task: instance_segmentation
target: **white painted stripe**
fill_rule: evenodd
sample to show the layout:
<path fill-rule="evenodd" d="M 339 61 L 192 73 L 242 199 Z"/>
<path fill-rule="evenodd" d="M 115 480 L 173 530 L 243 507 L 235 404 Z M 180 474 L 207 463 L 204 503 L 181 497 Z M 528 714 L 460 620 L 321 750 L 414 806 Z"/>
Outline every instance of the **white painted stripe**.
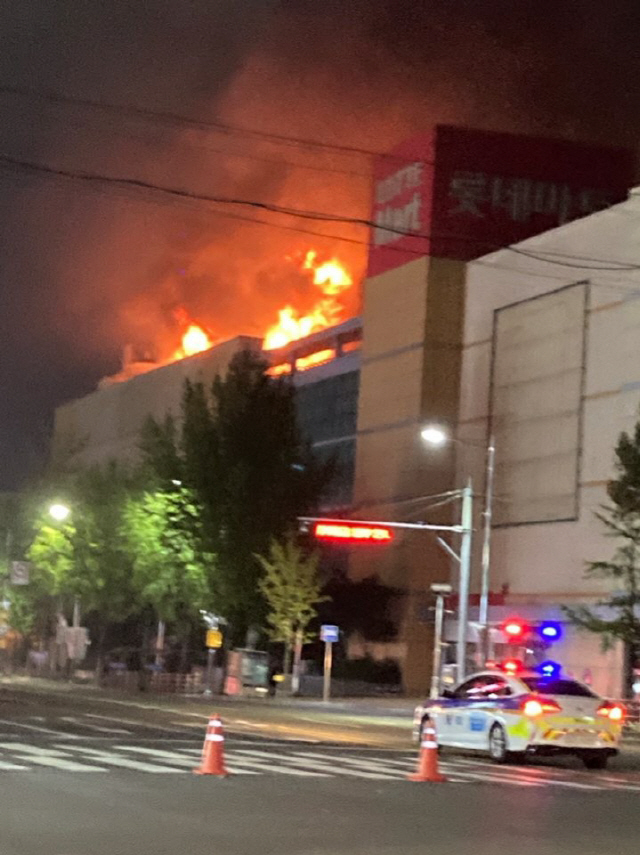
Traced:
<path fill-rule="evenodd" d="M 39 725 L 30 725 L 24 722 L 20 722 L 12 720 L 6 720 L 0 719 L 0 725 L 9 725 L 13 727 L 17 727 L 43 734 L 55 735 L 56 737 L 60 737 L 71 740 L 75 740 L 81 738 L 76 735 L 46 728 Z"/>
<path fill-rule="evenodd" d="M 224 741 L 224 737 L 222 735 L 218 734 L 206 734 L 205 739 L 205 741 L 218 742 L 222 742 Z"/>
<path fill-rule="evenodd" d="M 31 763 L 59 769 L 66 771 L 89 771 L 106 772 L 107 770 L 98 766 L 80 763 L 67 759 L 70 756 L 64 751 L 58 750 L 46 749 L 36 746 L 19 743 L 1 743 L 0 748 L 8 748 L 22 759 L 26 759 Z M 26 758 L 20 756 L 26 754 Z"/>
<path fill-rule="evenodd" d="M 120 728 L 108 728 L 82 721 L 81 719 L 71 716 L 63 716 L 60 720 L 97 732 L 118 735 L 131 735 L 131 731 Z"/>
<path fill-rule="evenodd" d="M 229 751 L 229 760 L 232 765 L 246 766 L 252 769 L 257 769 L 277 774 L 281 774 L 299 777 L 330 777 L 327 773 L 304 771 L 296 768 L 280 766 L 255 758 L 240 756 Z"/>
<path fill-rule="evenodd" d="M 180 766 L 186 769 L 192 770 L 195 768 L 194 763 L 194 759 L 183 756 L 174 752 L 167 751 L 160 749 L 154 749 L 141 747 L 127 746 L 114 746 L 114 750 L 129 751 L 133 753 L 141 753 L 147 756 Z M 233 774 L 248 775 L 259 774 L 256 772 L 243 769 L 234 769 L 227 764 L 228 771 Z"/>
<path fill-rule="evenodd" d="M 0 771 L 12 771 L 27 770 L 29 767 L 8 762 L 0 761 Z"/>
<path fill-rule="evenodd" d="M 339 776 L 358 777 L 379 780 L 395 780 L 397 776 L 387 773 L 377 772 L 377 773 L 345 768 L 330 762 L 332 758 L 325 755 L 300 756 L 300 751 L 295 754 L 281 754 L 277 756 L 278 763 L 285 763 L 295 766 L 304 766 L 307 772 L 317 771 L 331 775 Z M 250 751 L 240 750 L 239 753 L 266 759 L 274 756 L 265 751 Z"/>
<path fill-rule="evenodd" d="M 172 767 L 160 765 L 154 765 L 140 761 L 124 758 L 106 751 L 101 751 L 97 749 L 78 747 L 76 750 L 83 755 L 87 755 L 91 759 L 95 759 L 104 764 L 133 770 L 159 774 L 166 773 L 176 773 L 181 771 Z"/>

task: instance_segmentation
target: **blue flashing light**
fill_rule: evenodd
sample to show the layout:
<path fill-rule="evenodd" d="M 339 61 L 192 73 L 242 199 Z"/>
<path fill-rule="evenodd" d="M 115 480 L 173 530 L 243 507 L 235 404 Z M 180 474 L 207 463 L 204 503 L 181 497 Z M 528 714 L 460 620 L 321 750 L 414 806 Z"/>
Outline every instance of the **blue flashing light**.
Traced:
<path fill-rule="evenodd" d="M 543 639 L 549 641 L 558 641 L 562 634 L 562 630 L 560 624 L 553 622 L 544 622 L 539 626 L 538 631 Z"/>
<path fill-rule="evenodd" d="M 551 660 L 547 660 L 539 665 L 536 670 L 544 677 L 549 678 L 554 678 L 559 675 L 561 668 L 560 664 Z"/>

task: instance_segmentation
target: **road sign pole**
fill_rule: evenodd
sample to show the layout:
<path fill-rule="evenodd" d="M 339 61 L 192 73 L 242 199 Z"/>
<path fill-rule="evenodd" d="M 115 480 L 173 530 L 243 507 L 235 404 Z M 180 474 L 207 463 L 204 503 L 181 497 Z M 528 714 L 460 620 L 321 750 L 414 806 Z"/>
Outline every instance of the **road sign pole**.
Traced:
<path fill-rule="evenodd" d="M 332 650 L 333 642 L 329 641 L 325 641 L 324 663 L 323 686 L 323 701 L 327 703 L 330 699 L 331 689 L 332 655 Z"/>
<path fill-rule="evenodd" d="M 216 649 L 209 648 L 207 654 L 206 684 L 205 695 L 210 696 L 213 692 L 213 666 Z"/>

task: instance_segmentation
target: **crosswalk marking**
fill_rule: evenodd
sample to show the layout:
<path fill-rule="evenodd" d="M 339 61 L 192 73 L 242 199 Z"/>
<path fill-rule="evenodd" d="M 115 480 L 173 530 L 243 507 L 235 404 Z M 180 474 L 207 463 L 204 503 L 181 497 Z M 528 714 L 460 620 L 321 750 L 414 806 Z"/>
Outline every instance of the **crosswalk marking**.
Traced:
<path fill-rule="evenodd" d="M 120 728 L 109 728 L 86 722 L 79 718 L 71 716 L 64 716 L 59 720 L 97 732 L 118 735 L 131 735 L 131 731 Z"/>
<path fill-rule="evenodd" d="M 151 758 L 177 765 L 187 769 L 193 770 L 197 764 L 197 759 L 166 750 L 132 746 L 114 746 L 115 750 L 130 752 L 135 753 L 140 753 Z M 247 775 L 258 774 L 257 770 L 253 771 L 246 769 L 241 769 L 228 764 L 227 765 L 228 770 L 233 774 Z M 193 755 L 200 754 L 200 752 L 188 752 Z"/>
<path fill-rule="evenodd" d="M 107 751 L 82 747 L 78 747 L 77 751 L 84 755 L 88 755 L 89 759 L 96 759 L 101 763 L 107 765 L 114 766 L 152 773 L 177 773 L 182 770 L 173 767 L 148 763 L 117 756 Z"/>
<path fill-rule="evenodd" d="M 67 771 L 86 771 L 105 772 L 107 770 L 96 765 L 89 765 L 70 760 L 68 758 L 65 751 L 48 749 L 21 743 L 0 743 L 0 748 L 5 748 L 10 747 L 13 753 L 17 754 L 22 759 L 26 759 L 31 763 Z"/>
<path fill-rule="evenodd" d="M 313 755 L 296 753 L 296 755 L 289 754 L 280 756 L 282 760 L 289 764 L 304 766 L 307 771 L 327 772 L 331 775 L 345 776 L 379 780 L 393 780 L 395 776 L 384 773 L 379 765 L 377 772 L 350 769 L 335 763 L 328 763 L 329 758 L 325 755 Z M 240 753 L 250 753 L 255 756 L 268 758 L 272 755 L 265 751 L 244 751 Z"/>
<path fill-rule="evenodd" d="M 70 734 L 63 731 L 54 730 L 46 728 L 41 725 L 32 725 L 14 720 L 6 720 L 0 719 L 0 725 L 8 725 L 11 727 L 17 727 L 37 732 L 39 734 L 53 735 L 57 737 L 62 737 L 71 740 L 78 740 L 80 737 L 74 734 Z"/>
<path fill-rule="evenodd" d="M 108 772 L 117 769 L 124 772 L 160 774 L 190 774 L 200 763 L 201 749 L 177 739 L 169 748 L 164 740 L 159 740 L 161 747 L 110 741 L 107 748 L 102 737 L 91 737 L 92 742 L 70 742 L 66 739 L 45 745 L 16 741 L 0 741 L 0 773 L 23 772 L 40 766 L 62 772 Z M 417 759 L 415 753 L 359 751 L 355 749 L 329 749 L 322 751 L 314 747 L 273 751 L 261 742 L 259 747 L 248 747 L 251 743 L 233 741 L 225 751 L 225 760 L 230 773 L 237 776 L 277 775 L 303 779 L 351 778 L 396 784 L 405 780 L 408 773 L 414 771 Z M 630 773 L 598 775 L 582 770 L 548 766 L 497 766 L 469 757 L 446 758 L 441 761 L 440 768 L 451 784 L 478 784 L 533 788 L 588 794 L 592 792 L 640 792 L 640 775 L 636 778 Z"/>
<path fill-rule="evenodd" d="M 253 757 L 244 755 L 250 755 L 256 752 L 245 750 L 237 750 L 228 754 L 233 763 L 242 766 L 247 766 L 269 772 L 300 777 L 329 777 L 328 773 L 310 771 L 289 767 L 284 767 L 275 765 L 275 761 L 284 759 L 285 756 L 269 755 L 268 751 L 264 753 L 267 757 Z M 264 752 L 257 752 L 260 756 Z"/>

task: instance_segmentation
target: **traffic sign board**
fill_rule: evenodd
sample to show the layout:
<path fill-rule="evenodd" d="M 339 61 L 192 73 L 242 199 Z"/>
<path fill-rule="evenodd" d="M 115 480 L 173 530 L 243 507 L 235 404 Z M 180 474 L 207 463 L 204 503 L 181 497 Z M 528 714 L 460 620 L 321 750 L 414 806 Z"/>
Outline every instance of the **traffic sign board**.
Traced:
<path fill-rule="evenodd" d="M 12 585 L 28 585 L 30 580 L 30 563 L 25 561 L 13 561 L 11 565 L 11 571 L 10 580 Z"/>
<path fill-rule="evenodd" d="M 339 641 L 339 635 L 340 631 L 338 626 L 334 625 L 322 625 L 321 628 L 320 635 L 321 641 L 326 642 L 333 643 Z"/>
<path fill-rule="evenodd" d="M 210 649 L 217 649 L 222 647 L 223 640 L 223 636 L 221 631 L 217 629 L 208 629 L 206 635 L 206 647 Z"/>

